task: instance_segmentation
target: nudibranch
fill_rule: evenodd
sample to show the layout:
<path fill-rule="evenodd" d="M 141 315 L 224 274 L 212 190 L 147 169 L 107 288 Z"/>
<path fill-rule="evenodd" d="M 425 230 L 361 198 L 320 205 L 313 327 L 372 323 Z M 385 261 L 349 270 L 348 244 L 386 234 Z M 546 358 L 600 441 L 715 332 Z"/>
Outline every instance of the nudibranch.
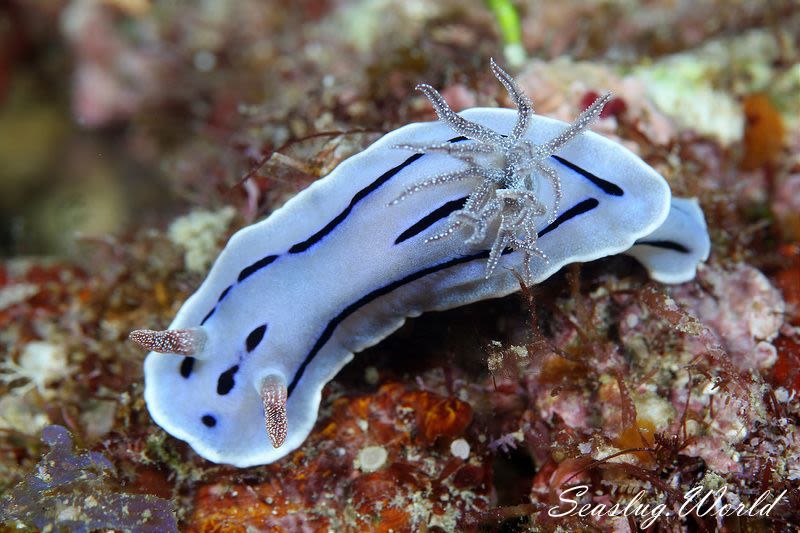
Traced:
<path fill-rule="evenodd" d="M 626 148 L 586 129 L 608 99 L 602 96 L 571 124 L 533 114 L 531 102 L 509 75 L 492 62 L 492 69 L 518 109 L 475 108 L 456 114 L 428 84 L 417 87 L 431 100 L 439 121 L 407 125 L 387 134 L 291 199 L 265 220 L 238 231 L 227 244 L 199 289 L 185 302 L 167 331 L 136 330 L 130 339 L 152 351 L 145 360 L 145 400 L 153 419 L 170 434 L 189 443 L 198 454 L 212 461 L 243 467 L 274 462 L 301 445 L 315 423 L 324 385 L 358 352 L 375 344 L 400 327 L 408 317 L 507 295 L 519 289 L 518 273 L 530 283 L 539 283 L 566 265 L 626 252 L 642 262 L 654 279 L 674 284 L 693 278 L 697 263 L 708 256 L 709 242 L 702 213 L 694 200 L 673 200 L 666 180 Z"/>

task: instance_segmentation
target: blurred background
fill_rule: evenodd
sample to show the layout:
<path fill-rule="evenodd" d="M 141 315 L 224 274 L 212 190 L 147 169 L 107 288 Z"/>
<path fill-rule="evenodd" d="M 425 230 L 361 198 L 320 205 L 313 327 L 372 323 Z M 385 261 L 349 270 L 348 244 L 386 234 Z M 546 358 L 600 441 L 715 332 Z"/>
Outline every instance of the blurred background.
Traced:
<path fill-rule="evenodd" d="M 621 79 L 632 74 L 647 94 L 628 97 L 653 99 L 660 113 L 741 149 L 744 106 L 749 95 L 766 92 L 771 106 L 796 122 L 798 79 L 796 60 L 798 5 L 796 1 L 681 0 L 603 0 L 547 2 L 380 0 L 217 1 L 101 0 L 4 0 L 0 5 L 0 252 L 3 256 L 75 253 L 75 239 L 113 234 L 167 222 L 190 207 L 249 206 L 251 217 L 329 169 L 320 155 L 325 137 L 292 161 L 263 170 L 246 188 L 236 184 L 268 153 L 290 141 L 325 131 L 385 132 L 421 115 L 426 105 L 411 90 L 421 80 L 450 91 L 454 106 L 496 105 L 499 94 L 488 76 L 487 57 L 495 56 L 512 71 L 521 72 L 535 98 L 575 98 L 582 76 L 564 79 L 572 64 L 595 64 Z M 666 58 L 716 39 L 716 44 L 688 57 Z M 552 71 L 568 94 L 556 97 Z M 560 57 L 546 73 L 538 67 Z M 599 76 L 595 71 L 585 76 L 587 86 Z M 352 141 L 362 147 L 375 137 Z"/>

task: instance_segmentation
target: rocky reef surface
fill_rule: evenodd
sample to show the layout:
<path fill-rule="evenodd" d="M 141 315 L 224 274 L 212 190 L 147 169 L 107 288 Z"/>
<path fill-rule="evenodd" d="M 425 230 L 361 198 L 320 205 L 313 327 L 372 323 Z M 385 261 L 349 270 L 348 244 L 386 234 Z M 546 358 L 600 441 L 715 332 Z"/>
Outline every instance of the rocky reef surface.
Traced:
<path fill-rule="evenodd" d="M 678 510 L 689 489 L 727 490 L 726 503 L 751 505 L 764 492 L 785 493 L 768 516 L 663 515 L 654 524 L 662 530 L 786 531 L 800 524 L 800 50 L 800 9 L 795 2 L 678 1 L 453 2 L 337 0 L 257 1 L 184 3 L 153 0 L 10 1 L 0 7 L 0 381 L 0 530 L 269 531 L 633 530 L 643 517 L 549 516 L 562 490 L 581 484 L 591 488 L 581 503 L 611 505 L 644 491 L 642 503 Z M 409 122 L 434 118 L 426 100 L 412 88 L 423 81 L 438 87 L 453 108 L 510 105 L 487 68 L 489 56 L 507 63 L 541 114 L 569 120 L 604 90 L 615 93 L 594 129 L 631 149 L 665 176 L 676 195 L 698 197 L 711 231 L 712 254 L 694 281 L 676 286 L 658 285 L 630 258 L 616 257 L 570 267 L 542 284 L 510 297 L 414 319 L 389 339 L 357 356 L 326 389 L 316 429 L 302 447 L 275 464 L 243 470 L 209 463 L 152 423 L 142 397 L 142 351 L 125 341 L 132 328 L 164 326 L 199 284 L 229 235 L 260 218 L 384 133 Z"/>

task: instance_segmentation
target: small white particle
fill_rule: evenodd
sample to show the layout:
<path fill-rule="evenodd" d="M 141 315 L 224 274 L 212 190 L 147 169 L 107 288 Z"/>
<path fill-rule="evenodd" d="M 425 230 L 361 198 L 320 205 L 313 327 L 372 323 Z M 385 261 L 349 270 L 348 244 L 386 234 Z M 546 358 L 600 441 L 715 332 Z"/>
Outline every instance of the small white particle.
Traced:
<path fill-rule="evenodd" d="M 197 273 L 205 273 L 219 252 L 219 244 L 226 234 L 228 227 L 236 215 L 236 210 L 229 205 L 217 211 L 195 211 L 174 220 L 168 230 L 168 236 L 171 242 L 185 250 L 184 259 L 188 270 Z"/>
<path fill-rule="evenodd" d="M 450 446 L 450 450 L 453 456 L 466 460 L 469 456 L 470 452 L 470 445 L 464 438 L 460 438 L 453 441 Z"/>
<path fill-rule="evenodd" d="M 67 506 L 57 511 L 56 522 L 66 522 L 73 521 L 77 520 L 81 516 L 79 510 L 72 506 Z"/>
<path fill-rule="evenodd" d="M 0 310 L 3 310 L 16 304 L 23 302 L 39 292 L 39 288 L 35 285 L 31 284 L 14 284 L 0 289 Z"/>
<path fill-rule="evenodd" d="M 712 380 L 705 385 L 703 389 L 702 394 L 707 395 L 713 395 L 718 393 L 719 391 L 716 380 Z"/>
<path fill-rule="evenodd" d="M 361 450 L 358 455 L 355 462 L 355 466 L 364 472 L 368 473 L 377 471 L 384 465 L 387 459 L 388 455 L 387 451 L 381 446 L 368 446 Z"/>
<path fill-rule="evenodd" d="M 216 56 L 211 52 L 207 50 L 202 50 L 197 52 L 194 56 L 193 61 L 195 68 L 199 71 L 204 72 L 208 72 L 214 69 L 216 65 Z"/>
<path fill-rule="evenodd" d="M 365 382 L 370 385 L 376 385 L 379 381 L 380 376 L 378 371 L 376 367 L 372 366 L 368 366 L 365 370 L 364 375 Z"/>
<path fill-rule="evenodd" d="M 777 387 L 774 391 L 775 396 L 778 401 L 782 403 L 787 403 L 789 399 L 789 394 L 786 389 L 782 387 Z"/>
<path fill-rule="evenodd" d="M 418 453 L 413 452 L 410 448 L 408 448 L 406 454 L 406 460 L 410 462 L 416 462 L 420 460 L 421 460 L 421 455 Z"/>
<path fill-rule="evenodd" d="M 49 385 L 65 377 L 71 373 L 68 363 L 67 353 L 62 346 L 41 341 L 34 341 L 25 345 L 16 363 L 10 357 L 5 361 L 0 361 L 0 383 L 8 383 L 20 378 L 26 378 L 29 382 L 18 389 L 17 394 L 21 397 L 28 390 L 35 388 L 43 395 L 48 397 L 52 395 L 53 391 L 48 389 Z"/>
<path fill-rule="evenodd" d="M 508 62 L 513 67 L 520 67 L 525 64 L 527 57 L 524 47 L 519 43 L 512 43 L 504 46 L 504 55 Z"/>

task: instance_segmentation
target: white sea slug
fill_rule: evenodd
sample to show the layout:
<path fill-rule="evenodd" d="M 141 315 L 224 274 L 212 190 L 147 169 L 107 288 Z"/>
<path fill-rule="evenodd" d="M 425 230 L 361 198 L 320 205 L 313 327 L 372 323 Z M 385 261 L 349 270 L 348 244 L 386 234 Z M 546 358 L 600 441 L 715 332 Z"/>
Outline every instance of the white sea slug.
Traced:
<path fill-rule="evenodd" d="M 197 453 L 212 461 L 244 467 L 274 462 L 301 445 L 315 424 L 323 386 L 359 351 L 373 345 L 400 327 L 408 317 L 511 294 L 520 287 L 515 271 L 532 283 L 539 283 L 568 263 L 589 261 L 626 251 L 641 261 L 654 279 L 678 283 L 693 278 L 696 264 L 708 255 L 709 243 L 702 213 L 694 200 L 671 200 L 669 187 L 660 175 L 625 148 L 586 129 L 608 98 L 600 98 L 572 124 L 534 115 L 531 103 L 510 77 L 492 62 L 492 69 L 519 110 L 478 108 L 455 114 L 431 86 L 418 86 L 433 103 L 440 121 L 408 125 L 389 133 L 290 200 L 267 219 L 239 231 L 230 240 L 199 289 L 184 304 L 167 331 L 137 330 L 130 338 L 152 351 L 145 360 L 145 399 L 153 419 L 169 433 L 188 442 Z"/>

